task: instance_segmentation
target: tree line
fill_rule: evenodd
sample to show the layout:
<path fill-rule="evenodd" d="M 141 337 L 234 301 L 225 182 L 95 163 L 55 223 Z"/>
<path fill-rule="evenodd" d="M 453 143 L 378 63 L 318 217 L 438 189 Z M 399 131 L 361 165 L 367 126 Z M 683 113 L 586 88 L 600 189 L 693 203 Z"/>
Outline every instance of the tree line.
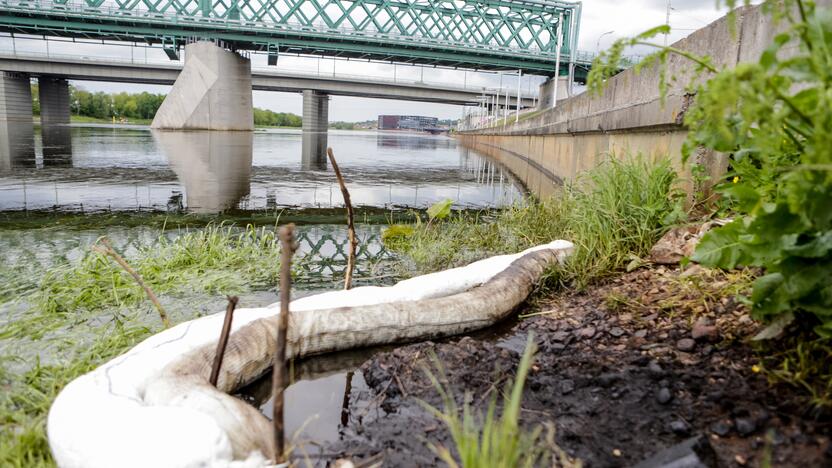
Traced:
<path fill-rule="evenodd" d="M 118 118 L 152 120 L 163 101 L 166 95 L 145 92 L 137 93 L 129 93 L 125 92 L 117 93 L 90 92 L 70 85 L 70 110 L 73 115 L 109 120 L 114 117 Z M 301 127 L 302 121 L 300 116 L 289 113 L 279 113 L 264 109 L 254 108 L 254 125 L 259 126 L 276 126 Z M 33 114 L 40 115 L 39 91 L 37 84 L 32 84 Z"/>

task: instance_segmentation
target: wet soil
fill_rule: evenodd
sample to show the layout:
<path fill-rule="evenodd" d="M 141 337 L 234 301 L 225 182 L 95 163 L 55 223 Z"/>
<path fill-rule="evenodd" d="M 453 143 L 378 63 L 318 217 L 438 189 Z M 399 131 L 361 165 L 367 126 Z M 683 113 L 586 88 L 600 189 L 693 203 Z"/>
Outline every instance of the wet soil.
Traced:
<path fill-rule="evenodd" d="M 695 267 L 683 273 L 677 268 L 661 267 L 630 272 L 582 293 L 567 293 L 538 300 L 520 313 L 539 313 L 514 324 L 501 339 L 467 337 L 439 343 L 425 342 L 378 353 L 359 368 L 367 385 L 349 392 L 348 418 L 343 421 L 340 440 L 326 447 L 333 458 L 348 458 L 357 462 L 382 460 L 384 466 L 434 466 L 442 464 L 427 444 L 454 446 L 442 423 L 427 410 L 421 401 L 440 409 L 442 400 L 423 370 L 432 355 L 443 365 L 448 382 L 459 405 L 465 400 L 482 409 L 514 373 L 530 333 L 539 349 L 524 391 L 521 423 L 527 427 L 553 422 L 557 445 L 587 466 L 631 466 L 698 435 L 714 450 L 701 460 L 705 466 L 832 466 L 832 418 L 827 414 L 809 411 L 804 394 L 789 386 L 771 386 L 756 366 L 758 360 L 749 339 L 759 328 L 749 317 L 746 307 L 736 300 L 736 279 Z"/>

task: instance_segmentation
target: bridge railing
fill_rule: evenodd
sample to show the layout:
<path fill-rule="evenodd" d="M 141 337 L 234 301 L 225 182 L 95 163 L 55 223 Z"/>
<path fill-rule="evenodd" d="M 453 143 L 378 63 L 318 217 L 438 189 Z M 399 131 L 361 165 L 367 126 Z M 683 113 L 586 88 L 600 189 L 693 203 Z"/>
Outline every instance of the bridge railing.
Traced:
<path fill-rule="evenodd" d="M 414 43 L 440 45 L 446 48 L 477 49 L 492 53 L 496 51 L 504 53 L 555 59 L 555 50 L 544 50 L 533 43 L 525 47 L 515 47 L 503 45 L 492 39 L 486 43 L 453 41 L 445 39 L 415 34 L 403 34 L 397 31 L 381 32 L 370 27 L 362 29 L 347 27 L 331 27 L 324 24 L 304 24 L 294 21 L 271 22 L 259 20 L 229 18 L 229 17 L 202 16 L 194 12 L 186 14 L 168 10 L 162 11 L 151 10 L 136 2 L 129 2 L 129 7 L 111 3 L 114 0 L 102 0 L 98 6 L 92 6 L 84 0 L 55 1 L 51 0 L 0 0 L 0 9 L 15 10 L 30 12 L 35 11 L 78 16 L 82 18 L 103 17 L 123 19 L 132 18 L 168 24 L 195 25 L 195 24 L 249 30 L 255 32 L 264 30 L 321 35 L 329 35 L 333 34 L 396 42 L 403 44 Z M 562 60 L 569 61 L 572 54 L 566 50 L 561 55 Z M 170 2 L 165 2 L 165 8 L 170 7 Z"/>

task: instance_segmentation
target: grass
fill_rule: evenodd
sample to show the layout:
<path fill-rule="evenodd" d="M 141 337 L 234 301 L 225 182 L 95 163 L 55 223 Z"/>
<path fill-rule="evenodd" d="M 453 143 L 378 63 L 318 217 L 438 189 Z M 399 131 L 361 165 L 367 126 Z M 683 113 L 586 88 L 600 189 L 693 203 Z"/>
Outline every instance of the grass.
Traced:
<path fill-rule="evenodd" d="M 280 247 L 273 230 L 248 226 L 242 229 L 224 225 L 209 225 L 203 229 L 187 231 L 171 240 L 163 234 L 153 245 L 143 247 L 126 259 L 157 295 L 167 295 L 196 290 L 214 294 L 235 294 L 252 289 L 273 287 L 278 281 Z M 114 307 L 122 308 L 134 306 L 145 300 L 145 292 L 125 271 L 104 254 L 89 250 L 77 264 L 52 268 L 44 274 L 37 290 L 28 298 L 33 305 L 23 320 L 12 322 L 0 332 L 0 337 L 21 336 L 36 338 L 60 326 L 88 318 L 82 313 Z"/>
<path fill-rule="evenodd" d="M 458 214 L 444 222 L 428 225 L 417 221 L 412 234 L 404 242 L 400 234 L 390 247 L 408 255 L 419 271 L 426 272 L 463 264 L 495 254 L 515 252 L 560 238 L 572 241 L 577 248 L 567 264 L 557 270 L 554 277 L 559 282 L 583 289 L 591 282 L 620 270 L 635 257 L 643 257 L 670 226 L 684 218 L 681 192 L 676 189 L 677 176 L 667 161 L 653 163 L 637 157 L 624 161 L 611 159 L 585 174 L 573 184 L 565 187 L 557 196 L 541 201 L 531 201 L 502 211 Z"/>
<path fill-rule="evenodd" d="M 0 361 L 0 439 L 0 467 L 51 467 L 55 465 L 49 450 L 46 434 L 46 419 L 49 407 L 60 390 L 73 379 L 92 370 L 102 363 L 118 355 L 151 334 L 151 330 L 141 326 L 132 326 L 116 323 L 102 329 L 93 343 L 88 346 L 66 350 L 66 359 L 54 365 L 43 366 L 37 363 L 24 373 L 18 374 L 8 371 L 4 362 Z"/>
<path fill-rule="evenodd" d="M 501 412 L 497 417 L 497 397 L 492 396 L 485 414 L 476 414 L 468 402 L 472 399 L 466 394 L 461 412 L 457 404 L 452 390 L 448 388 L 445 370 L 436 356 L 432 358 L 434 370 L 425 369 L 426 374 L 442 398 L 444 409 L 440 410 L 422 402 L 424 406 L 447 426 L 454 442 L 455 455 L 449 448 L 429 443 L 430 448 L 446 463 L 453 468 L 504 468 L 545 466 L 550 456 L 556 457 L 561 466 L 580 467 L 580 463 L 572 460 L 554 444 L 553 426 L 549 426 L 549 438 L 542 438 L 543 427 L 539 426 L 527 431 L 520 427 L 519 422 L 523 389 L 536 352 L 533 335 L 530 334 L 514 380 L 506 383 Z"/>

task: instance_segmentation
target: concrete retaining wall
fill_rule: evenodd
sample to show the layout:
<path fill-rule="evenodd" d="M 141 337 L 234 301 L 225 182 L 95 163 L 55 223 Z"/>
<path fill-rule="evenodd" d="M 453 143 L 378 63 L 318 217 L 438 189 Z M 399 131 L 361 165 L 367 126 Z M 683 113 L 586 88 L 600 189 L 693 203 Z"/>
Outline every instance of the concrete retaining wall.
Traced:
<path fill-rule="evenodd" d="M 506 128 L 468 131 L 458 135 L 462 143 L 492 156 L 513 170 L 521 180 L 525 180 L 531 192 L 543 196 L 552 192 L 559 181 L 572 178 L 581 171 L 591 168 L 610 155 L 621 158 L 641 153 L 651 159 L 670 157 L 685 181 L 685 188 L 691 191 L 693 187 L 689 164 L 683 168 L 681 162 L 681 148 L 688 132 L 682 125 L 683 117 L 693 98 L 686 90 L 693 77 L 693 65 L 686 59 L 674 55 L 669 60 L 667 76 L 675 77 L 664 102 L 660 99 L 658 66 L 644 70 L 639 74 L 630 69 L 611 78 L 601 97 L 585 93 L 559 102 L 557 107 L 529 117 Z M 696 54 L 710 56 L 717 68 L 732 67 L 741 62 L 756 60 L 769 45 L 775 35 L 783 30 L 784 24 L 774 25 L 769 17 L 758 7 L 742 7 L 735 12 L 733 30 L 728 17 L 724 17 L 673 45 Z M 728 159 L 723 155 L 702 152 L 694 157 L 716 178 L 725 172 Z M 828 8 L 832 0 L 820 0 L 818 4 Z M 786 47 L 787 56 L 796 49 Z M 697 80 L 705 80 L 708 76 L 699 76 Z"/>

